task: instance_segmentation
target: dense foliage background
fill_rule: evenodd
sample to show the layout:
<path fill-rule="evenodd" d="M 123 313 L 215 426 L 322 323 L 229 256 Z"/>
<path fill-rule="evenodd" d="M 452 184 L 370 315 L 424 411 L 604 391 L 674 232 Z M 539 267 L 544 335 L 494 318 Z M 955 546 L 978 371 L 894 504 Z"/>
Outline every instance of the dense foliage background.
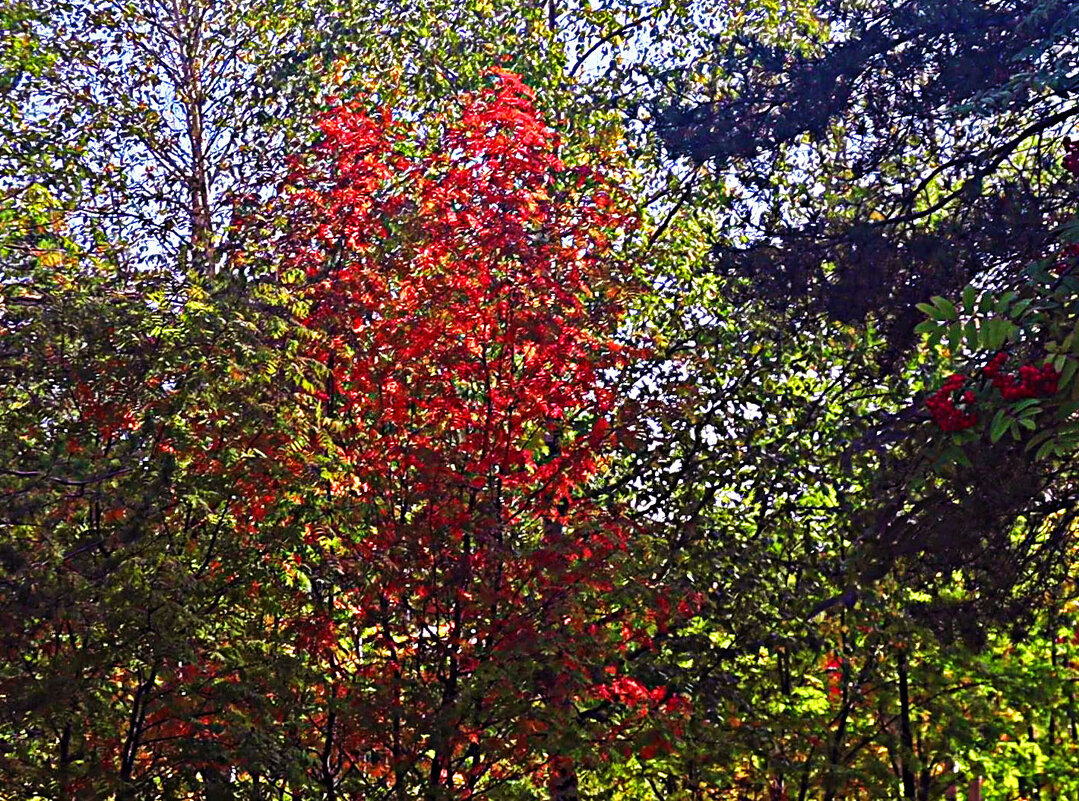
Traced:
<path fill-rule="evenodd" d="M 1072 0 L 701 0 L 383 3 L 378 0 L 7 0 L 0 16 L 0 799 L 863 799 L 1066 799 L 1079 797 L 1079 595 L 1076 574 L 1079 329 L 1079 4 Z"/>

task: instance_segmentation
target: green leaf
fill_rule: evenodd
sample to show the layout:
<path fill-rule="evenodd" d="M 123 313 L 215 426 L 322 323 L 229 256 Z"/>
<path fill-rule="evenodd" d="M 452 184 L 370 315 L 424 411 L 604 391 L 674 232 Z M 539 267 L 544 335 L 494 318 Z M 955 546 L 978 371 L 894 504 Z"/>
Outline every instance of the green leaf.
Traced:
<path fill-rule="evenodd" d="M 998 442 L 1007 431 L 1012 421 L 1006 415 L 1006 410 L 1002 408 L 997 411 L 990 425 L 990 441 L 994 443 Z"/>
<path fill-rule="evenodd" d="M 953 355 L 957 350 L 962 340 L 963 330 L 963 326 L 957 323 L 956 323 L 948 327 L 949 350 Z"/>
<path fill-rule="evenodd" d="M 1063 388 L 1067 387 L 1073 380 L 1079 367 L 1079 361 L 1073 358 L 1069 358 L 1064 365 L 1061 371 L 1060 386 Z"/>
<path fill-rule="evenodd" d="M 1036 398 L 1028 398 L 1018 402 L 1011 407 L 1013 412 L 1017 413 L 1027 409 L 1033 406 L 1038 406 L 1040 403 L 1040 399 Z"/>
<path fill-rule="evenodd" d="M 1001 318 L 993 318 L 983 322 L 979 334 L 979 339 L 983 348 L 990 350 L 999 350 L 1007 339 L 1018 330 L 1016 324 Z"/>
<path fill-rule="evenodd" d="M 1044 443 L 1038 449 L 1034 457 L 1036 461 L 1042 460 L 1055 451 L 1056 444 L 1054 440 L 1051 438 L 1043 442 Z"/>
<path fill-rule="evenodd" d="M 968 285 L 963 289 L 962 296 L 963 313 L 970 314 L 974 312 L 977 297 L 977 293 L 973 286 Z"/>
<path fill-rule="evenodd" d="M 917 325 L 914 330 L 915 334 L 920 335 L 931 335 L 940 331 L 940 324 L 935 320 L 931 319 L 927 319 Z"/>
<path fill-rule="evenodd" d="M 972 350 L 978 349 L 978 328 L 975 320 L 972 319 L 967 321 L 964 327 L 964 339 L 967 347 Z"/>
<path fill-rule="evenodd" d="M 1034 298 L 1026 298 L 1019 301 L 1009 310 L 1008 314 L 1013 320 L 1017 320 L 1022 317 L 1023 313 L 1029 308 L 1034 301 Z"/>
<path fill-rule="evenodd" d="M 958 316 L 955 305 L 953 302 L 942 296 L 933 296 L 930 300 L 934 307 L 934 315 L 939 319 L 950 321 L 958 320 Z"/>
<path fill-rule="evenodd" d="M 996 302 L 994 309 L 997 314 L 1004 314 L 1008 308 L 1017 296 L 1017 294 L 1014 290 L 1009 290 L 1002 295 Z"/>
<path fill-rule="evenodd" d="M 1043 443 L 1048 439 L 1053 439 L 1056 432 L 1052 429 L 1045 429 L 1031 438 L 1024 450 L 1028 451 Z"/>

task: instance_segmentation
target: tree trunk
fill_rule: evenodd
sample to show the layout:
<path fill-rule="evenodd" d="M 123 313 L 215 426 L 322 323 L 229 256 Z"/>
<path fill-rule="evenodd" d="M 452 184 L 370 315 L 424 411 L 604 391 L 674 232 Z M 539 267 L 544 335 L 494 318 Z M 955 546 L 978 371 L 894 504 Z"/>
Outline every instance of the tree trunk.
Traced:
<path fill-rule="evenodd" d="M 190 0 L 186 0 L 180 7 L 181 18 L 176 23 L 181 33 L 181 62 L 183 85 L 179 94 L 184 110 L 190 155 L 189 173 L 187 177 L 189 194 L 190 240 L 192 263 L 199 272 L 213 276 L 215 268 L 210 198 L 203 114 L 206 99 L 202 84 L 202 29 L 201 8 Z"/>
<path fill-rule="evenodd" d="M 59 748 L 59 797 L 61 801 L 66 801 L 70 798 L 69 783 L 69 768 L 72 761 L 70 750 L 72 727 L 69 721 L 65 725 L 58 742 Z"/>
<path fill-rule="evenodd" d="M 555 755 L 552 760 L 552 777 L 550 783 L 550 801 L 578 801 L 578 780 L 573 758 L 562 755 Z M 556 429 L 545 436 L 551 458 L 555 458 L 561 453 L 561 432 Z M 560 538 L 563 534 L 562 525 L 555 519 L 545 519 L 544 524 L 545 535 L 553 540 Z M 553 678 L 552 686 L 541 688 L 544 693 L 552 698 L 553 703 L 569 708 L 569 700 L 559 697 L 555 685 L 557 678 Z"/>
<path fill-rule="evenodd" d="M 903 798 L 909 801 L 914 801 L 916 797 L 916 789 L 914 772 L 911 768 L 911 762 L 913 758 L 913 738 L 911 724 L 908 677 L 907 655 L 905 650 L 900 650 L 898 656 L 898 671 L 900 702 L 900 718 L 901 730 L 900 734 L 902 749 L 900 757 Z"/>

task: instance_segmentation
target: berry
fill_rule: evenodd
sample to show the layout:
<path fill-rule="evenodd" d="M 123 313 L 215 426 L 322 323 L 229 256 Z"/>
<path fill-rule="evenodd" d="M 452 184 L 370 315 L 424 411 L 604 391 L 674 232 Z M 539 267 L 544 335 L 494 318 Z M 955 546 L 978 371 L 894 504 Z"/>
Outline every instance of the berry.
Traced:
<path fill-rule="evenodd" d="M 953 374 L 945 379 L 940 389 L 927 399 L 926 404 L 934 421 L 941 430 L 948 433 L 960 431 L 973 427 L 978 421 L 978 415 L 974 412 L 963 411 L 956 406 L 954 395 L 962 386 L 966 379 L 962 374 Z M 967 405 L 972 404 L 976 398 L 973 391 L 968 390 L 962 394 L 962 402 Z"/>

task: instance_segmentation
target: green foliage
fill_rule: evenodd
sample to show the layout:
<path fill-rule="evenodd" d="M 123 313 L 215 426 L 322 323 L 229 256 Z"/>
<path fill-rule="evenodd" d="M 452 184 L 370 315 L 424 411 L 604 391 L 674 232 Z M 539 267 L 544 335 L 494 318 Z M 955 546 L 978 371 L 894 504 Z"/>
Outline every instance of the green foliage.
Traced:
<path fill-rule="evenodd" d="M 334 797 L 318 777 L 333 774 L 310 723 L 339 703 L 326 694 L 326 660 L 300 647 L 295 621 L 326 604 L 342 536 L 325 486 L 344 466 L 328 456 L 342 436 L 327 405 L 295 401 L 321 393 L 332 371 L 312 358 L 311 303 L 296 291 L 307 280 L 272 251 L 285 220 L 261 213 L 291 168 L 283 157 L 314 142 L 312 119 L 338 96 L 387 106 L 438 142 L 435 113 L 498 65 L 519 72 L 562 137 L 560 156 L 575 164 L 615 151 L 644 223 L 612 244 L 638 281 L 618 335 L 650 353 L 608 376 L 620 449 L 588 483 L 589 500 L 630 509 L 633 533 L 614 595 L 642 584 L 669 587 L 663 609 L 637 610 L 644 631 L 616 665 L 620 677 L 689 701 L 683 720 L 644 718 L 607 746 L 568 736 L 533 749 L 565 767 L 584 798 L 936 798 L 985 778 L 981 798 L 1065 798 L 1079 790 L 1075 570 L 1079 363 L 1074 182 L 1061 167 L 1060 139 L 1074 126 L 1076 4 L 1057 0 L 751 2 L 736 7 L 707 0 L 587 2 L 145 2 L 15 0 L 0 16 L 0 798 Z M 955 373 L 963 387 L 943 397 L 977 419 L 944 431 L 926 404 Z M 511 778 L 488 785 L 489 798 L 559 797 L 540 783 Z M 1015 391 L 1021 366 L 1057 372 L 1055 390 Z M 578 704 L 582 733 L 613 719 L 605 705 Z M 997 380 L 983 371 L 1003 352 Z"/>
<path fill-rule="evenodd" d="M 258 343 L 249 314 L 172 275 L 145 270 L 125 275 L 103 260 L 81 253 L 67 237 L 63 214 L 47 191 L 33 186 L 16 205 L 5 208 L 4 285 L 0 318 L 3 365 L 0 419 L 0 494 L 4 499 L 0 543 L 0 609 L 4 631 L 0 673 L 5 701 L 1 725 L 6 797 L 106 797 L 115 793 L 170 796 L 204 783 L 230 747 L 207 735 L 212 730 L 182 721 L 184 708 L 212 710 L 228 696 L 230 674 L 250 664 L 256 673 L 288 672 L 265 645 L 262 611 L 247 600 L 251 586 L 268 580 L 264 554 L 275 550 L 270 541 L 241 537 L 243 513 L 236 500 L 274 466 L 263 455 L 275 425 L 266 405 L 274 396 L 270 380 L 277 357 Z M 185 689 L 176 678 L 196 665 L 205 681 Z M 179 716 L 189 737 L 177 742 L 171 716 Z"/>

